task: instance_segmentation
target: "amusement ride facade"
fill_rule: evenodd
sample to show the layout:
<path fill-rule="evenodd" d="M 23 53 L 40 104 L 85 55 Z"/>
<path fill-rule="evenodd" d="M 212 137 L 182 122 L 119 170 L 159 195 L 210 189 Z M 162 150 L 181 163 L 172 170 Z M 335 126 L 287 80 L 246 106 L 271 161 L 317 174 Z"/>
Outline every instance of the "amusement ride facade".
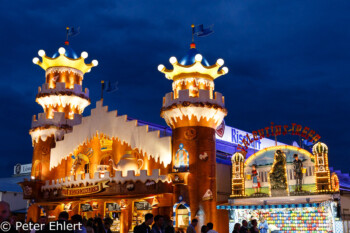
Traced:
<path fill-rule="evenodd" d="M 297 147 L 285 145 L 268 139 L 261 139 L 270 142 L 269 146 L 250 147 L 246 153 L 236 152 L 237 148 L 226 142 L 225 138 L 230 137 L 234 141 L 233 129 L 224 125 L 223 120 L 227 113 L 224 98 L 221 93 L 214 92 L 214 80 L 228 72 L 223 60 L 219 59 L 212 65 L 197 51 L 195 43 L 191 43 L 189 51 L 186 56 L 178 61 L 174 56 L 169 59 L 174 69 L 169 70 L 163 65 L 158 65 L 158 70 L 163 73 L 167 79 L 172 80 L 172 92 L 165 94 L 161 109 L 161 116 L 170 128 L 165 129 L 109 111 L 107 106 L 103 106 L 103 100 L 97 101 L 89 116 L 83 117 L 82 113 L 90 103 L 88 88 L 83 91 L 83 79 L 85 73 L 99 63 L 94 59 L 91 64 L 84 63 L 89 54 L 83 51 L 79 57 L 67 42 L 52 57 L 48 57 L 43 50 L 38 51 L 41 58 L 34 58 L 33 62 L 45 70 L 45 83 L 40 87 L 35 101 L 42 106 L 44 112 L 34 117 L 30 131 L 34 148 L 33 153 L 31 179 L 21 182 L 25 198 L 31 201 L 27 218 L 36 221 L 40 215 L 48 215 L 51 220 L 55 220 L 61 211 L 66 211 L 71 215 L 80 214 L 87 218 L 98 216 L 114 219 L 112 231 L 127 233 L 143 221 L 143 216 L 147 213 L 166 215 L 172 217 L 175 227 L 185 229 L 193 218 L 197 218 L 200 226 L 211 221 L 219 232 L 228 232 L 231 222 L 240 221 L 244 218 L 263 216 L 283 232 L 293 232 L 295 225 L 280 222 L 274 218 L 288 212 L 288 219 L 298 215 L 303 208 L 309 208 L 311 225 L 305 225 L 305 221 L 300 220 L 300 226 L 305 227 L 300 232 L 312 232 L 319 226 L 318 232 L 334 231 L 336 225 L 334 209 L 339 202 L 335 195 L 339 190 L 339 183 L 335 184 L 336 177 L 331 175 L 328 165 L 328 147 L 322 143 L 316 143 L 312 153 Z M 298 154 L 303 164 L 304 183 L 302 189 L 296 192 L 292 168 L 293 154 Z M 252 168 L 253 164 L 259 172 L 260 189 L 256 192 L 253 186 Z M 284 184 L 280 187 L 271 186 L 270 181 L 278 182 L 282 174 Z M 320 218 L 316 220 L 316 212 Z"/>

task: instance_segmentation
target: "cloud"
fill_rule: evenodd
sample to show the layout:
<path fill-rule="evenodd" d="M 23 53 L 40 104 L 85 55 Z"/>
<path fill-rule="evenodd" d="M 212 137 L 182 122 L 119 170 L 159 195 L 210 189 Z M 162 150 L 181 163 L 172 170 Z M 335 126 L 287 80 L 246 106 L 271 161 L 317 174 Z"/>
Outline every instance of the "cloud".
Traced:
<path fill-rule="evenodd" d="M 198 49 L 211 64 L 222 57 L 230 70 L 229 74 L 216 80 L 215 89 L 224 94 L 229 114 L 226 119 L 226 124 L 248 131 L 265 126 L 271 122 L 299 123 L 316 129 L 330 148 L 330 159 L 332 166 L 347 171 L 346 160 L 347 146 L 350 142 L 348 137 L 349 97 L 350 86 L 348 65 L 350 61 L 350 31 L 348 27 L 350 2 L 345 1 L 334 3 L 325 0 L 317 1 L 236 1 L 136 1 L 84 1 L 80 0 L 66 1 L 5 1 L 0 10 L 1 49 L 0 64 L 2 73 L 0 85 L 1 107 L 7 113 L 0 116 L 3 127 L 0 150 L 2 154 L 15 154 L 6 158 L 6 164 L 30 162 L 32 150 L 28 132 L 32 115 L 42 111 L 35 101 L 36 90 L 45 80 L 44 71 L 30 62 L 39 49 L 44 49 L 51 56 L 65 41 L 65 26 L 80 26 L 81 34 L 69 40 L 71 45 L 78 54 L 85 50 L 90 54 L 87 60 L 98 59 L 100 64 L 84 77 L 84 86 L 90 89 L 92 104 L 100 98 L 100 80 L 119 80 L 119 91 L 105 96 L 105 104 L 121 113 L 159 124 L 165 124 L 159 113 L 163 96 L 171 90 L 171 82 L 156 70 L 160 63 L 170 68 L 169 57 L 175 56 L 179 59 L 187 53 L 191 39 L 191 23 L 214 25 L 214 35 L 196 40 Z M 11 166 L 1 169 L 0 176 L 8 176 L 13 171 Z M 85 114 L 89 114 L 90 105 Z"/>

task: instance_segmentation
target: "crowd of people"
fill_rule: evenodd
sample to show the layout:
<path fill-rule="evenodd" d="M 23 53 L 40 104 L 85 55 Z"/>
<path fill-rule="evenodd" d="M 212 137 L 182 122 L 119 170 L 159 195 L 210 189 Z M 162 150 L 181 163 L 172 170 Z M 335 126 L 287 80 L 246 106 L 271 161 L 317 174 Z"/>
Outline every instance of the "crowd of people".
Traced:
<path fill-rule="evenodd" d="M 50 229 L 49 222 L 47 216 L 40 216 L 36 224 L 31 219 L 28 224 L 32 224 L 31 227 L 35 224 L 42 226 L 44 226 L 39 229 L 32 229 L 26 230 L 27 227 L 17 227 L 17 230 L 15 225 L 21 225 L 25 223 L 18 224 L 17 220 L 11 216 L 10 207 L 8 203 L 0 200 L 0 232 L 15 233 L 36 233 L 43 232 L 43 233 L 55 231 L 55 232 L 70 233 L 113 233 L 110 229 L 113 222 L 113 220 L 109 218 L 105 218 L 103 219 L 100 217 L 91 218 L 87 219 L 78 214 L 74 215 L 69 219 L 69 215 L 68 212 L 64 211 L 59 214 L 58 219 L 55 223 L 62 226 L 70 223 L 76 229 L 58 229 L 54 230 Z"/>
<path fill-rule="evenodd" d="M 279 230 L 274 226 L 268 224 L 264 218 L 265 217 L 261 217 L 260 220 L 259 225 L 257 219 L 251 219 L 251 221 L 243 220 L 242 223 L 236 223 L 232 232 L 233 233 L 269 233 L 267 232 L 275 233 L 279 233 Z"/>
<path fill-rule="evenodd" d="M 87 219 L 78 214 L 74 215 L 69 219 L 69 214 L 64 211 L 59 214 L 57 222 L 56 223 L 63 225 L 70 223 L 74 225 L 79 226 L 74 229 L 63 229 L 55 230 L 56 232 L 71 233 L 112 233 L 111 228 L 113 221 L 111 218 L 106 218 L 96 217 Z M 175 230 L 173 223 L 169 216 L 164 216 L 160 215 L 152 216 L 154 215 L 149 213 L 145 215 L 145 221 L 141 224 L 134 227 L 134 233 L 185 233 L 182 229 Z M 27 233 L 52 232 L 49 228 L 49 222 L 47 216 L 40 216 L 37 223 L 44 226 L 42 229 L 38 230 L 33 229 L 25 231 L 24 229 L 16 229 L 16 219 L 11 217 L 10 207 L 8 203 L 0 200 L 0 227 L 5 222 L 9 224 L 9 229 L 0 229 L 0 232 L 7 232 L 11 233 L 18 232 L 22 233 L 23 232 Z M 256 219 L 252 219 L 249 222 L 243 219 L 242 223 L 236 223 L 232 233 L 258 233 L 279 232 L 269 228 L 269 226 L 263 217 L 260 220 L 259 225 Z M 201 226 L 201 233 L 218 233 L 214 228 L 214 224 L 210 222 L 205 225 Z M 186 233 L 197 233 L 196 230 L 198 223 L 198 219 L 193 219 L 187 228 Z"/>
<path fill-rule="evenodd" d="M 154 216 L 150 213 L 146 213 L 148 214 L 145 214 L 145 221 L 140 225 L 135 226 L 134 229 L 134 233 L 175 233 L 175 230 L 173 226 L 173 223 L 169 216 L 158 215 Z"/>

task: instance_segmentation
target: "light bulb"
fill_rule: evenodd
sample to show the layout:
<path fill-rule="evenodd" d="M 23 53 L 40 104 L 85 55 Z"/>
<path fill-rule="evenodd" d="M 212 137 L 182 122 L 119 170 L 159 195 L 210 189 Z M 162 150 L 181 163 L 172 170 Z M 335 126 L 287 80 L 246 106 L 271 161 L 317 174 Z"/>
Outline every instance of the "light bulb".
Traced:
<path fill-rule="evenodd" d="M 225 74 L 229 73 L 227 72 L 229 71 L 227 67 L 223 67 L 222 69 Z"/>
<path fill-rule="evenodd" d="M 34 64 L 38 64 L 39 60 L 39 58 L 35 57 L 34 57 L 32 61 Z"/>
<path fill-rule="evenodd" d="M 159 66 L 158 64 L 158 69 L 160 72 L 165 68 L 164 65 L 160 64 Z"/>
<path fill-rule="evenodd" d="M 195 54 L 195 61 L 200 62 L 201 62 L 203 57 L 202 56 L 201 54 L 197 54 L 196 56 Z"/>
<path fill-rule="evenodd" d="M 81 57 L 85 59 L 88 57 L 88 53 L 84 51 L 81 53 Z"/>
<path fill-rule="evenodd" d="M 61 47 L 58 49 L 59 54 L 63 55 L 63 53 L 64 55 L 66 51 L 65 48 Z"/>
<path fill-rule="evenodd" d="M 43 50 L 39 50 L 38 53 L 39 56 L 41 57 L 45 56 L 45 51 Z"/>
<path fill-rule="evenodd" d="M 217 60 L 217 64 L 220 66 L 222 66 L 224 64 L 224 60 L 220 58 Z"/>
<path fill-rule="evenodd" d="M 176 63 L 177 61 L 176 57 L 172 56 L 171 58 L 170 56 L 169 62 L 172 64 Z"/>
<path fill-rule="evenodd" d="M 93 66 L 97 66 L 98 65 L 98 61 L 96 60 L 92 60 L 92 62 Z"/>

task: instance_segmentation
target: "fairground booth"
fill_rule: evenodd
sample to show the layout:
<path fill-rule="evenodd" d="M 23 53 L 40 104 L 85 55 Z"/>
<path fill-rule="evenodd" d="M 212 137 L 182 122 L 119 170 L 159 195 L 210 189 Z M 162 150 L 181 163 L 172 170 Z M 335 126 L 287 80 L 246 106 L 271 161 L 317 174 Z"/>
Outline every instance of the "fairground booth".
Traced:
<path fill-rule="evenodd" d="M 218 198 L 224 203 L 230 195 L 230 185 L 226 183 L 217 184 L 217 177 L 230 177 L 230 158 L 237 144 L 232 142 L 218 142 L 223 149 L 217 154 L 215 137 L 217 132 L 223 137 L 225 127 L 223 119 L 227 115 L 223 94 L 214 91 L 214 80 L 228 72 L 222 58 L 211 64 L 197 51 L 195 43 L 191 43 L 189 51 L 179 61 L 174 57 L 169 58 L 173 69 L 168 69 L 163 65 L 158 65 L 158 70 L 164 74 L 167 79 L 172 81 L 172 92 L 167 93 L 164 98 L 159 100 L 161 115 L 169 127 L 159 126 L 110 111 L 103 104 L 103 98 L 97 102 L 90 115 L 83 117 L 84 110 L 91 102 L 88 89 L 82 87 L 86 73 L 99 64 L 96 60 L 86 63 L 88 52 L 82 52 L 79 56 L 67 42 L 49 57 L 43 49 L 38 52 L 40 59 L 35 57 L 32 61 L 45 71 L 45 82 L 38 90 L 36 102 L 43 107 L 43 112 L 33 117 L 30 133 L 34 149 L 32 163 L 31 179 L 20 182 L 26 199 L 31 200 L 26 219 L 36 221 L 40 215 L 47 215 L 50 220 L 56 220 L 61 211 L 67 211 L 69 215 L 80 214 L 87 218 L 100 216 L 113 219 L 112 231 L 126 233 L 133 230 L 135 226 L 141 224 L 146 213 L 166 215 L 171 218 L 176 229 L 186 229 L 192 218 L 197 218 L 201 225 L 211 221 L 218 227 L 217 220 L 220 215 L 217 211 Z M 102 89 L 108 91 L 113 87 L 107 83 L 102 82 Z M 147 77 L 153 82 L 157 81 L 158 77 Z"/>
<path fill-rule="evenodd" d="M 261 150 L 246 158 L 244 151 L 235 153 L 232 157 L 232 193 L 227 204 L 222 205 L 218 205 L 218 209 L 223 209 L 229 212 L 229 221 L 230 229 L 233 229 L 234 224 L 243 220 L 249 221 L 252 217 L 259 221 L 263 217 L 271 227 L 279 232 L 343 232 L 343 227 L 340 214 L 340 202 L 339 181 L 336 173 L 331 173 L 328 166 L 328 148 L 324 143 L 318 142 L 312 147 L 312 153 L 299 147 L 286 145 L 269 147 Z"/>
<path fill-rule="evenodd" d="M 91 102 L 88 89 L 83 87 L 83 81 L 87 73 L 99 63 L 95 60 L 87 64 L 88 53 L 83 51 L 79 56 L 67 42 L 49 57 L 44 50 L 39 50 L 39 57 L 32 60 L 45 71 L 45 82 L 38 90 L 36 101 L 44 110 L 33 118 L 30 132 L 33 148 L 31 178 L 20 183 L 25 199 L 30 200 L 26 219 L 36 221 L 41 214 L 55 221 L 61 211 L 67 211 L 69 215 L 80 214 L 87 218 L 99 216 L 103 218 L 109 217 L 113 220 L 112 231 L 124 233 L 130 232 L 143 221 L 146 213 L 161 214 L 171 218 L 176 229 L 186 229 L 193 218 L 199 219 L 197 233 L 202 225 L 212 221 L 218 232 L 229 232 L 229 222 L 236 222 L 250 215 L 263 215 L 281 229 L 293 229 L 294 225 L 280 222 L 276 216 L 296 217 L 307 207 L 308 218 L 314 222 L 310 225 L 299 219 L 298 226 L 315 229 L 335 229 L 334 209 L 338 206 L 334 195 L 338 190 L 328 169 L 328 148 L 323 144 L 316 144 L 313 154 L 305 150 L 280 143 L 266 137 L 255 140 L 244 147 L 244 153 L 233 154 L 253 136 L 244 131 L 225 125 L 224 118 L 227 114 L 223 94 L 214 91 L 214 80 L 228 72 L 222 58 L 210 63 L 198 51 L 195 44 L 191 42 L 189 50 L 181 60 L 174 57 L 169 58 L 172 69 L 159 64 L 158 69 L 172 84 L 172 90 L 159 101 L 160 115 L 165 121 L 168 127 L 153 124 L 111 111 L 103 103 L 103 98 L 95 103 L 90 113 L 83 117 L 84 110 Z M 299 154 L 303 176 L 301 189 L 296 192 L 292 166 L 294 153 Z M 102 82 L 102 90 L 113 90 L 113 85 Z M 259 175 L 252 176 L 253 163 Z M 258 176 L 260 181 L 260 188 L 253 182 Z M 152 82 L 156 82 L 158 77 L 146 77 Z"/>

